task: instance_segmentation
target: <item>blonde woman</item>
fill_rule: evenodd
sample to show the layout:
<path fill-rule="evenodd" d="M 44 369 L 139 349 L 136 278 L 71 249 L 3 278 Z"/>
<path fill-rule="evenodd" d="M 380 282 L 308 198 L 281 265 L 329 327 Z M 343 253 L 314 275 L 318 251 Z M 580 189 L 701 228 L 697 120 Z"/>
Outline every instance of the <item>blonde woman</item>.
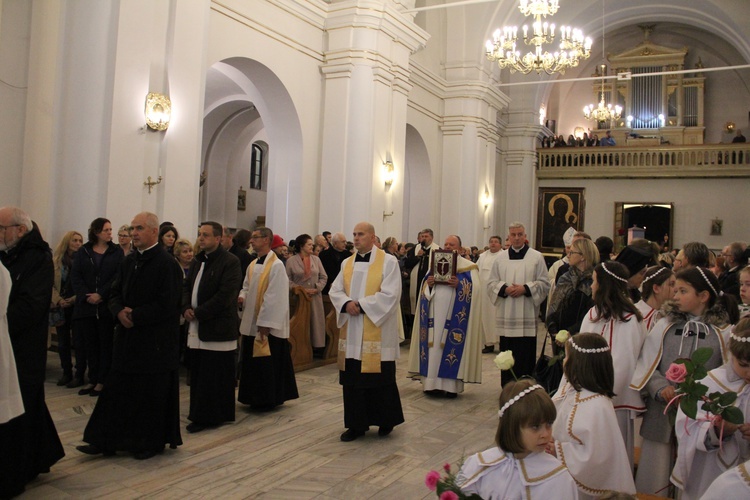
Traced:
<path fill-rule="evenodd" d="M 54 274 L 54 280 L 52 290 L 51 311 L 50 318 L 57 317 L 55 324 L 58 342 L 58 351 L 63 372 L 62 377 L 57 381 L 57 385 L 72 388 L 82 386 L 86 367 L 85 341 L 81 335 L 71 334 L 73 308 L 76 299 L 70 277 L 73 260 L 73 256 L 83 244 L 83 238 L 80 232 L 74 231 L 68 231 L 62 238 L 53 252 Z M 71 345 L 76 349 L 75 379 L 73 376 Z"/>
<path fill-rule="evenodd" d="M 133 251 L 132 240 L 130 232 L 130 227 L 127 225 L 122 225 L 118 230 L 117 234 L 118 240 L 118 244 L 122 250 L 125 256 L 129 255 Z"/>

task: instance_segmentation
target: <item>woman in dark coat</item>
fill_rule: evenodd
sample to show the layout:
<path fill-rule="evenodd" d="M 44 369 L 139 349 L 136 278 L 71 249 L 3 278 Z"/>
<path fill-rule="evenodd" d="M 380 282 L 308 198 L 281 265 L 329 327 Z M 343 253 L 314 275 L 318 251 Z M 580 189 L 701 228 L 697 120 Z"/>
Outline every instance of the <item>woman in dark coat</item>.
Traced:
<path fill-rule="evenodd" d="M 87 360 L 89 367 L 89 383 L 79 391 L 79 395 L 99 396 L 111 366 L 114 323 L 112 315 L 107 308 L 112 282 L 124 257 L 123 252 L 120 247 L 112 242 L 112 225 L 108 219 L 98 218 L 91 222 L 88 232 L 88 241 L 74 256 L 71 278 L 76 298 L 73 315 L 73 328 L 82 334 L 86 344 Z"/>

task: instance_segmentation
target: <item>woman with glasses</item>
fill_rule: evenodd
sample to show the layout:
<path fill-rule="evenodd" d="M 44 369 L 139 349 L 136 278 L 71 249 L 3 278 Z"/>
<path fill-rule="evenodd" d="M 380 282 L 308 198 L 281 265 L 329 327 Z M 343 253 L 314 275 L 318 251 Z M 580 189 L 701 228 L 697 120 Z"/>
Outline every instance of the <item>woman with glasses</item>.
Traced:
<path fill-rule="evenodd" d="M 595 267 L 599 262 L 599 253 L 597 247 L 591 240 L 584 238 L 574 240 L 568 253 L 570 268 L 557 282 L 547 313 L 546 323 L 550 334 L 554 337 L 559 330 L 566 330 L 572 335 L 580 331 L 581 323 L 587 313 L 594 304 L 592 297 L 591 286 L 593 281 L 592 274 Z M 553 352 L 557 353 L 559 347 L 553 342 Z"/>
<path fill-rule="evenodd" d="M 87 360 L 89 367 L 89 383 L 79 391 L 79 395 L 99 396 L 111 366 L 114 328 L 114 319 L 107 306 L 113 280 L 124 257 L 123 252 L 120 247 L 112 242 L 112 225 L 107 218 L 98 218 L 91 222 L 88 232 L 88 240 L 74 256 L 71 277 L 73 288 L 76 298 L 73 315 L 73 329 L 83 335 L 86 345 Z"/>
<path fill-rule="evenodd" d="M 117 237 L 118 235 L 118 243 L 123 252 L 125 256 L 129 255 L 133 250 L 131 234 L 130 233 L 130 227 L 127 225 L 122 225 L 118 230 Z"/>

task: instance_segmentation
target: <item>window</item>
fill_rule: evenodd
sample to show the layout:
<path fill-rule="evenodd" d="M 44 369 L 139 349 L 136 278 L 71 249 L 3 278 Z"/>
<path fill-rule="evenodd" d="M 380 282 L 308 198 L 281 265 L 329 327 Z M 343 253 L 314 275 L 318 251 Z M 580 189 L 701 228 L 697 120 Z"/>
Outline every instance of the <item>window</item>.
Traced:
<path fill-rule="evenodd" d="M 262 176 L 263 154 L 262 148 L 258 144 L 253 144 L 252 147 L 251 161 L 250 180 L 249 184 L 251 189 L 255 189 L 260 190 L 262 187 Z"/>

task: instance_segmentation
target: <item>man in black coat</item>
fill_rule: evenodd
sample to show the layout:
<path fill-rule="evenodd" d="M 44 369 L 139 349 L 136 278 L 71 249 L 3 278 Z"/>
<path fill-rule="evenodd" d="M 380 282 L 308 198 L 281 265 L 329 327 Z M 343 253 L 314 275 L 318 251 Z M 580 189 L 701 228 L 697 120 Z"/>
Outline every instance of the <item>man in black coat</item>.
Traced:
<path fill-rule="evenodd" d="M 329 247 L 319 253 L 319 257 L 324 267 L 327 277 L 327 282 L 322 292 L 323 295 L 327 295 L 331 286 L 341 269 L 341 264 L 344 260 L 352 255 L 346 248 L 346 236 L 339 232 L 332 235 Z"/>
<path fill-rule="evenodd" d="M 191 350 L 190 412 L 188 418 L 192 422 L 185 428 L 189 432 L 194 433 L 235 419 L 235 355 L 238 337 L 238 324 L 237 303 L 241 282 L 240 260 L 221 246 L 222 226 L 215 222 L 203 222 L 199 230 L 198 241 L 201 251 L 192 262 L 183 292 L 182 308 L 184 317 L 189 323 L 188 346 Z"/>
<path fill-rule="evenodd" d="M 158 242 L 159 223 L 156 214 L 144 212 L 135 216 L 132 222 L 132 239 L 136 250 L 125 258 L 113 282 L 108 307 L 117 321 L 114 338 L 112 367 L 108 378 L 84 432 L 84 441 L 90 444 L 76 447 L 79 451 L 89 454 L 113 454 L 117 451 L 130 451 L 136 459 L 148 459 L 162 452 L 167 443 L 172 449 L 182 444 L 179 423 L 179 379 L 178 375 L 180 306 L 183 271 L 172 256 Z"/>
<path fill-rule="evenodd" d="M 45 401 L 44 386 L 47 350 L 48 317 L 54 273 L 51 251 L 36 226 L 25 212 L 15 207 L 2 207 L 0 211 L 0 260 L 10 273 L 12 284 L 7 310 L 8 331 L 12 344 L 25 413 L 0 426 L 0 498 L 11 497 L 19 494 L 24 490 L 25 484 L 33 479 L 40 473 L 49 472 L 49 468 L 65 455 Z"/>

